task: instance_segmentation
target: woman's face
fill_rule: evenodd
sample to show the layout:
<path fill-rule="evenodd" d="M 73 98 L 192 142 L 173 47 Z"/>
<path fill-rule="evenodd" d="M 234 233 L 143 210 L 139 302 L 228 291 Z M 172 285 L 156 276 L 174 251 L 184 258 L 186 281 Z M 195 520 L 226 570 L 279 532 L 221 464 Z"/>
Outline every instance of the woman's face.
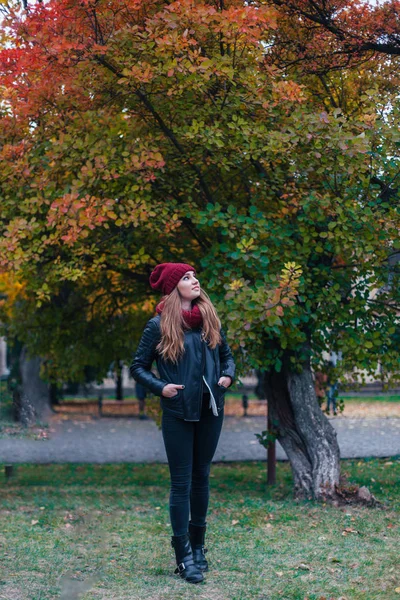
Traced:
<path fill-rule="evenodd" d="M 179 292 L 182 298 L 186 300 L 193 300 L 200 296 L 200 284 L 198 280 L 195 276 L 193 271 L 187 271 L 180 280 L 177 286 Z"/>

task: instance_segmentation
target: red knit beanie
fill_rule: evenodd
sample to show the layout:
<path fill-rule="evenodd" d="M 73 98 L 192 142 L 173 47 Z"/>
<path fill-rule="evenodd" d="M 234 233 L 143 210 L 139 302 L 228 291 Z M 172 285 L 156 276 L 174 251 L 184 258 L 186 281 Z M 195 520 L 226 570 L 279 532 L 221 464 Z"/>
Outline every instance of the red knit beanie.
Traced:
<path fill-rule="evenodd" d="M 162 263 L 157 265 L 151 273 L 149 281 L 152 288 L 160 291 L 164 294 L 170 294 L 176 286 L 184 274 L 188 271 L 192 271 L 196 274 L 195 268 L 188 264 L 182 263 Z"/>

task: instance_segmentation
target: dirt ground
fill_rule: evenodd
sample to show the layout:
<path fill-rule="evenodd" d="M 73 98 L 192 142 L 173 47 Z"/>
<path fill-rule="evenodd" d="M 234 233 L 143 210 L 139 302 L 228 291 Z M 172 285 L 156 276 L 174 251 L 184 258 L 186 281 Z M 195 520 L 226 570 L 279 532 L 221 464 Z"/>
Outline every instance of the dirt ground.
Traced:
<path fill-rule="evenodd" d="M 400 402 L 352 400 L 346 402 L 342 414 L 338 409 L 337 416 L 348 417 L 400 417 Z M 97 403 L 79 402 L 75 401 L 73 402 L 64 402 L 60 405 L 55 407 L 57 414 L 53 415 L 53 420 L 80 416 L 85 419 L 99 415 L 99 408 Z M 126 416 L 139 417 L 139 409 L 138 402 L 132 399 L 128 399 L 121 402 L 113 400 L 104 400 L 102 407 L 102 416 Z M 248 400 L 247 416 L 267 416 L 267 402 L 262 400 Z M 241 401 L 233 398 L 227 398 L 225 405 L 225 415 L 238 417 L 242 416 L 244 412 Z M 325 404 L 321 407 L 324 411 Z M 334 418 L 331 412 L 330 417 Z"/>

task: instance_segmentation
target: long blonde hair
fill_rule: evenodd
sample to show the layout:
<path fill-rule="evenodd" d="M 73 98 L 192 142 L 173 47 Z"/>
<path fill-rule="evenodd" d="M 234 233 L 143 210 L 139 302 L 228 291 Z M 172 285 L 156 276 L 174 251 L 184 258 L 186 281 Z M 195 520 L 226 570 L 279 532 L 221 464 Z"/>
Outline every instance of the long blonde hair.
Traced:
<path fill-rule="evenodd" d="M 160 324 L 161 332 L 161 339 L 156 348 L 164 360 L 169 360 L 175 363 L 181 358 L 184 352 L 184 331 L 189 328 L 185 323 L 182 313 L 181 299 L 177 286 L 169 295 L 162 297 L 163 305 Z M 213 349 L 222 342 L 220 332 L 221 323 L 216 311 L 207 293 L 201 288 L 200 295 L 195 301 L 199 308 L 203 319 L 201 338 Z"/>

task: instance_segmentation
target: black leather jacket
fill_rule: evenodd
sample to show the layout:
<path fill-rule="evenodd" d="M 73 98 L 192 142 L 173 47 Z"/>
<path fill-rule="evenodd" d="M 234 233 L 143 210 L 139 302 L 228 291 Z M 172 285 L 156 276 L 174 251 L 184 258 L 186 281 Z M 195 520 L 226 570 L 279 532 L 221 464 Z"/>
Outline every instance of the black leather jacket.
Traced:
<path fill-rule="evenodd" d="M 210 393 L 210 401 L 213 405 L 213 415 L 219 414 L 224 405 L 226 388 L 218 385 L 218 381 L 221 376 L 229 376 L 233 382 L 235 374 L 235 366 L 232 354 L 226 339 L 223 329 L 220 330 L 222 341 L 215 349 L 211 349 L 208 344 L 201 340 L 201 328 L 193 328 L 185 332 L 184 337 L 185 352 L 177 364 L 163 359 L 155 349 L 161 337 L 160 324 L 161 316 L 157 315 L 149 320 L 145 327 L 136 352 L 130 367 L 130 372 L 133 378 L 161 398 L 162 410 L 186 421 L 200 421 L 203 387 L 203 381 L 206 388 Z M 179 389 L 177 395 L 171 398 L 162 396 L 162 390 L 167 383 L 172 383 L 185 385 L 185 389 Z M 155 376 L 150 370 L 155 358 L 160 378 Z"/>

